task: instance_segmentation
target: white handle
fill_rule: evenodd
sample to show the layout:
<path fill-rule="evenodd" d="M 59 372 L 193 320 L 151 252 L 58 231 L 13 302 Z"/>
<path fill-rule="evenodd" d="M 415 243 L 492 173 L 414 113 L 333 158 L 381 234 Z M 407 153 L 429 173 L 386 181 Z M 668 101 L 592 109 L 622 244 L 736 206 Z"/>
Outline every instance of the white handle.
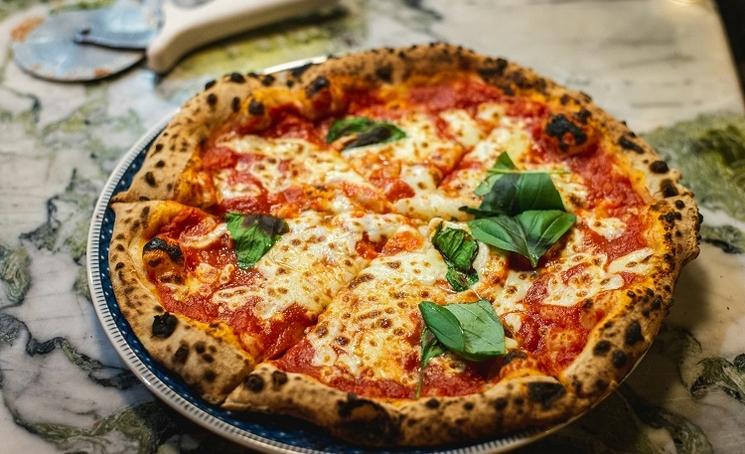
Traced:
<path fill-rule="evenodd" d="M 205 4 L 190 8 L 179 7 L 169 1 L 164 2 L 162 11 L 164 19 L 163 27 L 147 48 L 148 66 L 156 72 L 161 73 L 168 71 L 183 55 L 197 47 L 234 34 L 295 16 L 306 15 L 316 10 L 336 4 L 338 0 L 213 0 Z"/>

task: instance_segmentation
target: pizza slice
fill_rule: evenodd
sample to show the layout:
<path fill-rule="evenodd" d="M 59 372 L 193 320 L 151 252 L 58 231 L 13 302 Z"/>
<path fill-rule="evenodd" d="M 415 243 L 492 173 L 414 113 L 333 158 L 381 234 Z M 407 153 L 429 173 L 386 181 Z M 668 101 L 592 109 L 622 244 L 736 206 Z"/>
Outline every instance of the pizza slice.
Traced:
<path fill-rule="evenodd" d="M 504 399 L 514 387 L 549 386 L 559 400 L 564 399 L 563 387 L 541 370 L 538 360 L 521 348 L 515 338 L 521 318 L 510 317 L 515 307 L 505 300 L 518 298 L 506 282 L 509 274 L 506 255 L 474 240 L 465 225 L 437 219 L 422 227 L 402 226 L 386 243 L 379 254 L 333 301 L 305 337 L 278 359 L 262 364 L 229 397 L 224 406 L 233 409 L 281 409 L 299 415 L 313 414 L 312 419 L 322 422 L 344 437 L 352 427 L 344 410 L 330 411 L 328 401 L 343 408 L 369 422 L 379 414 L 411 419 L 405 434 L 405 444 L 417 444 L 416 438 L 452 423 L 463 406 L 475 408 L 468 396 L 484 393 L 494 399 Z M 493 337 L 503 330 L 506 335 L 496 339 L 498 353 L 473 361 L 467 360 L 460 354 L 429 345 L 421 308 L 423 304 L 438 305 L 469 313 L 476 310 L 496 319 L 480 336 Z M 441 402 L 460 402 L 458 412 L 447 412 L 434 419 L 418 413 L 438 414 Z M 550 419 L 562 414 L 561 404 L 544 411 Z M 499 412 L 499 406 L 488 408 L 480 405 L 477 411 Z M 471 430 L 485 432 L 486 426 L 475 425 Z M 509 378 L 513 384 L 507 387 L 499 382 Z M 506 419 L 501 423 L 510 428 L 512 422 Z M 365 436 L 358 432 L 353 437 L 358 440 Z M 355 409 L 354 399 L 358 399 L 360 410 Z"/>
<path fill-rule="evenodd" d="M 256 362 L 279 355 L 297 341 L 339 290 L 345 287 L 375 255 L 385 241 L 405 220 L 398 216 L 367 213 L 330 215 L 309 211 L 287 221 L 270 215 L 243 215 L 231 212 L 221 218 L 175 202 L 140 202 L 131 204 L 114 204 L 117 220 L 110 256 L 114 289 L 123 311 L 138 336 L 156 358 L 182 375 L 187 382 L 198 384 L 208 400 L 219 402 Z M 231 355 L 228 364 L 215 355 Z"/>

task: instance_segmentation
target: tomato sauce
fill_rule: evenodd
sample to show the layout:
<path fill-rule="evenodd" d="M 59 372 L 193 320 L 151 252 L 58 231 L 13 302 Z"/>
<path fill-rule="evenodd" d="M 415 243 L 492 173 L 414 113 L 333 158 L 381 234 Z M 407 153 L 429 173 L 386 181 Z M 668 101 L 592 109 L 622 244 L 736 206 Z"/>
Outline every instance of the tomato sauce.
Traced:
<path fill-rule="evenodd" d="M 224 307 L 220 312 L 220 306 L 210 301 L 215 292 L 241 286 L 262 285 L 259 281 L 261 274 L 255 268 L 243 269 L 238 266 L 233 241 L 226 233 L 204 249 L 189 248 L 185 242 L 180 244 L 183 260 L 182 281 L 174 283 L 178 286 L 185 285 L 184 279 L 192 277 L 192 282 L 198 282 L 197 277 L 201 266 L 208 265 L 215 268 L 207 272 L 215 273 L 214 279 L 200 283 L 200 288 L 192 289 L 180 296 L 174 293 L 174 288 L 167 282 L 161 282 L 160 277 L 153 272 L 148 277 L 156 285 L 165 309 L 204 323 L 225 322 L 239 338 L 242 333 L 248 333 L 254 341 L 249 345 L 243 345 L 246 350 L 262 358 L 272 358 L 280 354 L 296 343 L 302 336 L 306 327 L 310 326 L 315 320 L 298 304 L 293 304 L 281 312 L 271 320 L 262 320 L 254 314 L 255 306 L 259 301 L 258 296 L 246 296 L 238 309 L 232 311 Z M 198 238 L 216 227 L 217 221 L 196 209 L 187 209 L 176 215 L 173 220 L 162 229 L 159 236 L 175 240 L 187 241 L 191 238 Z M 228 267 L 232 267 L 225 280 L 219 279 L 216 275 L 223 273 Z"/>
<path fill-rule="evenodd" d="M 276 361 L 277 366 L 286 371 L 306 374 L 340 390 L 368 397 L 403 398 L 416 398 L 416 386 L 402 384 L 396 380 L 366 377 L 364 372 L 357 378 L 338 368 L 330 379 L 322 373 L 322 368 L 312 364 L 315 351 L 307 339 L 303 339 Z M 478 392 L 489 382 L 493 381 L 497 375 L 500 359 L 478 363 L 468 363 L 462 372 L 451 373 L 435 364 L 430 364 L 424 371 L 421 395 L 440 396 L 453 396 Z M 418 373 L 419 361 L 418 353 L 414 351 L 404 358 L 404 368 L 411 376 L 416 377 Z"/>
<path fill-rule="evenodd" d="M 585 346 L 589 332 L 595 324 L 601 320 L 604 315 L 603 311 L 590 309 L 589 313 L 582 305 L 567 307 L 534 303 L 526 303 L 526 309 L 523 314 L 521 327 L 516 334 L 522 347 L 537 359 L 540 368 L 548 373 L 557 374 L 572 362 Z"/>
<path fill-rule="evenodd" d="M 634 216 L 626 219 L 626 228 L 623 233 L 619 237 L 609 240 L 592 230 L 584 224 L 580 224 L 576 227 L 582 230 L 585 246 L 594 251 L 600 253 L 607 255 L 609 263 L 616 259 L 639 249 L 646 247 L 647 243 L 644 234 L 645 226 L 642 217 Z"/>

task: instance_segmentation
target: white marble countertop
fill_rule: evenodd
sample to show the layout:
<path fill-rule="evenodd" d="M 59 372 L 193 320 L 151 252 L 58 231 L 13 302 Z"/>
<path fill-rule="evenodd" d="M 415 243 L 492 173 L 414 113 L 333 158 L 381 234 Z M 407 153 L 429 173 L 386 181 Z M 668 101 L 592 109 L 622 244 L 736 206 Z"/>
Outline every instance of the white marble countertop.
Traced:
<path fill-rule="evenodd" d="M 141 66 L 107 81 L 88 85 L 47 83 L 24 74 L 10 59 L 9 34 L 22 21 L 48 11 L 33 0 L 4 0 L 0 8 L 0 98 L 0 396 L 0 451 L 166 452 L 170 449 L 189 451 L 205 445 L 229 449 L 229 445 L 200 430 L 154 399 L 120 363 L 100 328 L 89 300 L 83 267 L 85 241 L 92 204 L 115 162 L 147 128 L 179 105 L 207 80 L 226 72 L 252 70 L 295 59 L 362 48 L 445 40 L 520 62 L 564 84 L 590 93 L 597 103 L 642 132 L 714 111 L 743 112 L 743 102 L 718 15 L 709 1 L 653 0 L 584 1 L 574 0 L 346 1 L 347 13 L 322 20 L 300 20 L 245 35 L 205 49 L 185 59 L 176 69 L 162 79 Z M 736 355 L 745 352 L 743 295 L 745 291 L 743 258 L 704 243 L 701 257 L 684 272 L 666 331 L 623 389 L 585 418 L 541 444 L 545 448 L 572 447 L 580 452 L 741 452 L 745 439 L 745 376 L 738 373 Z M 704 359 L 719 358 L 724 379 L 704 387 L 694 375 Z M 707 217 L 743 228 L 745 222 L 705 209 Z M 670 353 L 670 345 L 684 345 L 683 352 Z M 82 2 L 50 2 L 56 7 Z"/>

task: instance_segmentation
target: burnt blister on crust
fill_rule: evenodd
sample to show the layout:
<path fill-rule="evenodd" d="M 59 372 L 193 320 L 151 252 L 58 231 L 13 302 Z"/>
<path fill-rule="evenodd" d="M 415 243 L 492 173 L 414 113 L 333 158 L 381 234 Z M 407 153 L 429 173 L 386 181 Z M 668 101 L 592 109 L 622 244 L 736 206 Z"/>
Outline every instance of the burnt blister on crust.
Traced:
<path fill-rule="evenodd" d="M 165 252 L 172 261 L 179 263 L 183 260 L 183 254 L 178 244 L 172 244 L 158 237 L 156 237 L 146 243 L 143 248 L 143 254 L 154 251 L 160 251 Z"/>
<path fill-rule="evenodd" d="M 658 160 L 653 162 L 649 165 L 649 167 L 650 171 L 654 173 L 661 174 L 667 173 L 669 170 L 669 168 L 666 162 L 662 160 Z"/>
<path fill-rule="evenodd" d="M 366 399 L 361 399 L 353 394 L 348 394 L 346 400 L 337 401 L 337 413 L 340 419 L 339 423 L 335 429 L 344 436 L 369 445 L 387 445 L 394 444 L 399 437 L 400 427 L 382 405 Z"/>
<path fill-rule="evenodd" d="M 557 138 L 560 151 L 568 151 L 570 146 L 585 144 L 588 138 L 586 133 L 563 114 L 551 116 L 545 128 L 546 135 Z"/>
<path fill-rule="evenodd" d="M 247 389 L 254 393 L 262 392 L 265 386 L 265 382 L 262 376 L 257 374 L 250 374 L 245 378 L 244 382 Z"/>
<path fill-rule="evenodd" d="M 557 401 L 563 397 L 566 393 L 566 389 L 560 383 L 548 382 L 532 382 L 528 384 L 528 397 L 533 401 L 541 404 L 544 409 L 548 409 Z"/>
<path fill-rule="evenodd" d="M 274 370 L 271 375 L 272 385 L 273 390 L 277 390 L 284 386 L 288 381 L 288 377 L 286 373 L 278 370 Z"/>
<path fill-rule="evenodd" d="M 265 110 L 264 104 L 259 101 L 255 99 L 251 99 L 248 106 L 248 110 L 250 114 L 256 116 L 260 116 L 264 114 Z"/>
<path fill-rule="evenodd" d="M 644 335 L 643 337 L 641 326 L 638 321 L 634 320 L 627 327 L 625 332 L 624 339 L 625 345 L 630 346 L 635 344 L 644 340 Z"/>
<path fill-rule="evenodd" d="M 635 152 L 641 154 L 644 152 L 643 148 L 630 138 L 630 134 L 624 134 L 619 138 L 618 143 L 623 149 Z"/>
<path fill-rule="evenodd" d="M 162 338 L 164 339 L 170 337 L 175 330 L 178 324 L 178 319 L 173 315 L 167 312 L 162 315 L 156 315 L 154 316 L 151 330 L 154 337 Z"/>
<path fill-rule="evenodd" d="M 674 197 L 679 195 L 679 192 L 674 182 L 670 179 L 664 179 L 660 184 L 660 189 L 664 197 Z"/>
<path fill-rule="evenodd" d="M 602 356 L 606 354 L 611 348 L 611 343 L 607 340 L 601 340 L 597 342 L 593 348 L 593 354 L 597 356 Z"/>
<path fill-rule="evenodd" d="M 321 91 L 329 87 L 330 87 L 330 82 L 326 77 L 321 75 L 312 80 L 306 89 L 306 93 L 308 97 L 312 97 Z"/>

